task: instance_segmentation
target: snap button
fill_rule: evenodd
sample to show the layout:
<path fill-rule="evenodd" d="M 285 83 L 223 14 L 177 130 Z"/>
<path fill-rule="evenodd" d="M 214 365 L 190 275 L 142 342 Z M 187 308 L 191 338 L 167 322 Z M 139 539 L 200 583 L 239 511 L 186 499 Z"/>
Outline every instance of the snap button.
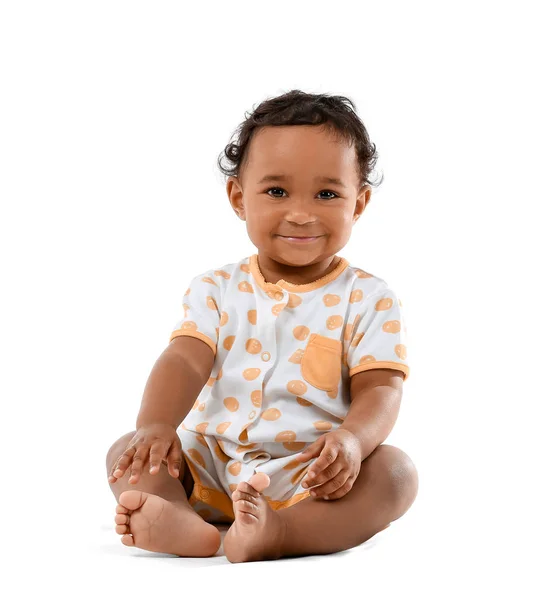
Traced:
<path fill-rule="evenodd" d="M 264 361 L 268 361 L 270 358 L 270 353 L 265 351 L 261 355 L 262 360 Z"/>

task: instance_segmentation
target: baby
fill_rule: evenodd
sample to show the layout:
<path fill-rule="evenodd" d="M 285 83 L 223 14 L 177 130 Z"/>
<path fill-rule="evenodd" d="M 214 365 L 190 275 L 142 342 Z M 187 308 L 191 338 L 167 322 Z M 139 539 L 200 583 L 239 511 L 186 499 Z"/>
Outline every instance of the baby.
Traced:
<path fill-rule="evenodd" d="M 384 280 L 352 265 L 336 253 L 348 243 L 353 227 L 370 200 L 372 183 L 368 179 L 378 155 L 351 101 L 341 96 L 315 95 L 295 90 L 262 102 L 242 124 L 237 142 L 228 144 L 224 153 L 234 166 L 224 169 L 228 198 L 258 252 L 235 263 L 218 266 L 193 277 L 183 299 L 184 316 L 174 327 L 167 347 L 155 363 L 146 385 L 136 427 L 113 444 L 106 459 L 109 484 L 117 500 L 116 531 L 125 545 L 187 557 L 210 557 L 220 549 L 221 537 L 215 523 L 229 524 L 223 547 L 229 562 L 240 562 L 336 552 L 358 546 L 407 512 L 417 495 L 418 479 L 414 463 L 400 448 L 383 444 L 396 422 L 401 401 L 403 382 L 409 375 L 402 304 Z"/>

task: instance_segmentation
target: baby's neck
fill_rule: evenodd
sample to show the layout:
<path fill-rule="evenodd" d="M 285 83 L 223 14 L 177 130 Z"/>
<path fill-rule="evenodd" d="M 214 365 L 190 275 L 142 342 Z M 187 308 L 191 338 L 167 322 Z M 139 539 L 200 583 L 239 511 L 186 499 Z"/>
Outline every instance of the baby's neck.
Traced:
<path fill-rule="evenodd" d="M 260 271 L 266 282 L 274 284 L 281 280 L 297 285 L 309 284 L 323 277 L 333 270 L 341 260 L 337 255 L 330 257 L 318 263 L 302 267 L 293 267 L 283 264 L 263 255 L 258 254 L 258 262 Z"/>

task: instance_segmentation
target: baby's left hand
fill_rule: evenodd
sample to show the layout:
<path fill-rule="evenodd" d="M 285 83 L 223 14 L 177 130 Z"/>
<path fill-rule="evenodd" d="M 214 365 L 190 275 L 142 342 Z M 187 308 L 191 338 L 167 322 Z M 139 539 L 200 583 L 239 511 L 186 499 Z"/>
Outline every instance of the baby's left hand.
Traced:
<path fill-rule="evenodd" d="M 325 499 L 338 499 L 349 492 L 360 471 L 362 459 L 361 452 L 361 444 L 358 438 L 348 430 L 338 428 L 321 436 L 299 455 L 298 460 L 304 462 L 315 456 L 319 456 L 311 466 L 303 483 L 303 487 L 319 486 L 310 492 L 313 498 L 323 497 Z"/>

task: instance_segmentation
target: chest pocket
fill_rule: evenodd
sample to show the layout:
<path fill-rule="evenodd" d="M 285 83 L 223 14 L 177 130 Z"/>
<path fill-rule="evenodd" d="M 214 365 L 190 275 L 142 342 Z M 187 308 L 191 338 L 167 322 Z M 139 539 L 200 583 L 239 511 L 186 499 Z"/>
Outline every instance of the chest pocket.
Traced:
<path fill-rule="evenodd" d="M 303 378 L 314 387 L 326 391 L 337 389 L 341 378 L 341 363 L 342 341 L 316 334 L 311 334 L 301 360 L 301 373 Z"/>

